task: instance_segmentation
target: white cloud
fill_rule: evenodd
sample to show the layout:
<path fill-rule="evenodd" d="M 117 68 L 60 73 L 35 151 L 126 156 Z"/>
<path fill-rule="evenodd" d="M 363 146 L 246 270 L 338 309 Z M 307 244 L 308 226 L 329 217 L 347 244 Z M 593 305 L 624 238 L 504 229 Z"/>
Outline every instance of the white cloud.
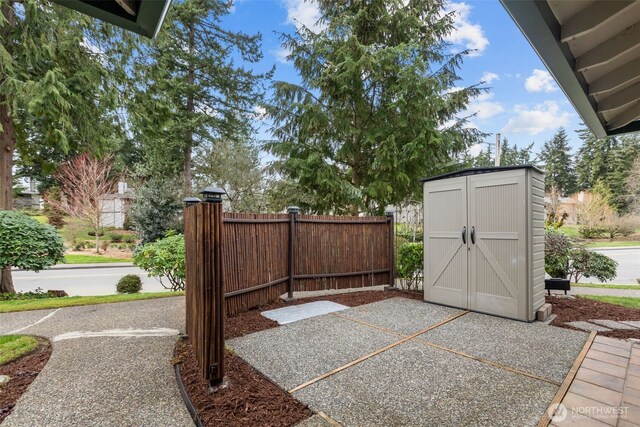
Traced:
<path fill-rule="evenodd" d="M 253 108 L 255 119 L 258 120 L 262 120 L 266 118 L 266 110 L 264 107 L 257 105 Z"/>
<path fill-rule="evenodd" d="M 544 70 L 534 69 L 531 76 L 528 77 L 525 81 L 525 87 L 527 91 L 532 92 L 552 92 L 558 90 L 558 88 L 555 82 L 550 73 Z"/>
<path fill-rule="evenodd" d="M 284 47 L 272 52 L 278 62 L 285 64 L 288 64 L 289 62 L 287 58 L 290 53 L 290 51 Z"/>
<path fill-rule="evenodd" d="M 477 56 L 483 53 L 489 44 L 489 40 L 485 37 L 481 24 L 473 23 L 469 20 L 472 7 L 466 3 L 462 2 L 460 3 L 448 3 L 445 7 L 446 13 L 454 12 L 454 30 L 444 39 L 456 45 L 462 45 L 467 49 L 472 49 L 471 56 Z"/>
<path fill-rule="evenodd" d="M 321 24 L 318 24 L 318 20 L 321 16 L 317 5 L 314 0 L 282 0 L 287 11 L 287 23 L 294 24 L 298 30 L 302 25 L 315 32 L 321 31 L 325 26 Z"/>
<path fill-rule="evenodd" d="M 491 72 L 487 72 L 489 71 L 485 72 L 484 73 L 480 79 L 482 81 L 486 83 L 487 84 L 489 84 L 495 80 L 499 80 L 500 79 L 498 74 Z"/>
<path fill-rule="evenodd" d="M 483 149 L 484 148 L 483 144 L 473 144 L 467 151 L 467 153 L 473 157 L 475 157 L 479 155 Z"/>
<path fill-rule="evenodd" d="M 470 102 L 466 110 L 466 115 L 475 114 L 475 119 L 484 120 L 494 116 L 504 111 L 504 106 L 498 102 L 492 101 L 493 93 L 489 92 L 484 92 L 480 94 Z"/>
<path fill-rule="evenodd" d="M 556 101 L 545 101 L 544 103 L 535 105 L 533 109 L 529 109 L 523 105 L 516 105 L 515 108 L 516 115 L 511 118 L 501 132 L 506 133 L 519 133 L 534 136 L 548 130 L 552 130 L 562 126 L 567 126 L 571 117 L 571 113 L 561 110 L 559 103 Z"/>
<path fill-rule="evenodd" d="M 484 120 L 503 112 L 504 108 L 501 103 L 488 101 L 486 102 L 472 102 L 468 105 L 468 111 L 472 113 L 476 113 L 475 117 L 480 120 Z"/>

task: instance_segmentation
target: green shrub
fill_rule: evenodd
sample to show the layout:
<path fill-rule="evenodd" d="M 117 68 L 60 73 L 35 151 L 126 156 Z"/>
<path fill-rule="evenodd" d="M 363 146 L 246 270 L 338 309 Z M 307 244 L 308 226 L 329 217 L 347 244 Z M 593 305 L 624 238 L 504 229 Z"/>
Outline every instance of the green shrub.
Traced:
<path fill-rule="evenodd" d="M 396 265 L 396 270 L 397 278 L 402 280 L 403 287 L 410 290 L 413 289 L 418 289 L 422 279 L 423 263 L 423 257 L 424 251 L 422 242 L 409 242 L 398 245 Z"/>
<path fill-rule="evenodd" d="M 570 260 L 569 277 L 573 282 L 578 283 L 581 277 L 594 277 L 603 283 L 616 277 L 616 272 L 618 263 L 609 257 L 597 252 L 588 250 L 581 246 L 573 248 L 570 252 Z"/>
<path fill-rule="evenodd" d="M 568 278 L 577 283 L 583 277 L 595 277 L 599 280 L 605 282 L 616 277 L 617 262 L 606 256 L 597 252 L 587 250 L 583 245 L 570 237 L 554 229 L 548 228 L 545 231 L 545 271 L 551 276 L 555 278 Z"/>
<path fill-rule="evenodd" d="M 116 289 L 118 293 L 136 293 L 140 292 L 142 288 L 142 284 L 141 280 L 139 276 L 134 274 L 128 274 L 121 278 L 116 285 Z"/>
<path fill-rule="evenodd" d="M 5 293 L 0 293 L 0 301 L 22 300 L 43 299 L 54 298 L 66 296 L 65 292 L 57 291 L 44 291 L 38 287 L 35 291 L 31 292 Z"/>
<path fill-rule="evenodd" d="M 30 217 L 16 211 L 0 211 L 0 267 L 13 266 L 23 270 L 39 271 L 63 261 L 64 257 L 64 243 L 56 229 L 47 224 L 42 224 Z"/>
<path fill-rule="evenodd" d="M 124 240 L 123 239 L 124 236 L 120 234 L 115 233 L 111 234 L 110 233 L 110 238 L 111 242 L 115 243 L 119 243 Z"/>
<path fill-rule="evenodd" d="M 554 228 L 545 228 L 545 270 L 552 278 L 566 278 L 569 272 L 569 254 L 574 242 L 570 237 Z"/>
<path fill-rule="evenodd" d="M 164 238 L 152 243 L 148 243 L 139 247 L 135 252 L 133 258 L 133 264 L 148 272 L 150 277 L 157 277 L 164 288 L 176 291 L 185 290 L 185 257 L 184 236 L 170 231 Z M 168 279 L 170 285 L 166 286 L 162 279 Z"/>
<path fill-rule="evenodd" d="M 578 230 L 581 236 L 588 239 L 599 238 L 604 237 L 607 232 L 607 230 L 604 225 L 600 224 L 593 225 L 584 225 L 580 226 Z"/>
<path fill-rule="evenodd" d="M 136 239 L 136 236 L 132 235 L 124 235 L 123 238 L 123 242 L 128 243 L 135 243 Z"/>
<path fill-rule="evenodd" d="M 88 236 L 96 237 L 96 231 L 94 230 L 92 230 L 87 232 Z M 104 232 L 105 231 L 101 230 L 97 232 L 98 237 L 100 237 L 104 236 Z"/>
<path fill-rule="evenodd" d="M 422 242 L 424 237 L 424 233 L 422 229 L 412 230 L 406 227 L 399 227 L 396 231 L 396 236 L 403 239 L 407 241 L 416 242 Z"/>

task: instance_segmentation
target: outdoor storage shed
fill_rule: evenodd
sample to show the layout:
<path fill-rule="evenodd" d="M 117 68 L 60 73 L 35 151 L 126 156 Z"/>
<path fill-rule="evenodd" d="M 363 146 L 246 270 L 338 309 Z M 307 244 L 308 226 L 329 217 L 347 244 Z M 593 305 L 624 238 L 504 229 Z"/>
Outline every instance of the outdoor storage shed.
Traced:
<path fill-rule="evenodd" d="M 537 308 L 544 304 L 544 176 L 541 170 L 529 165 L 469 169 L 424 179 L 424 299 L 427 301 L 525 321 L 534 321 Z"/>

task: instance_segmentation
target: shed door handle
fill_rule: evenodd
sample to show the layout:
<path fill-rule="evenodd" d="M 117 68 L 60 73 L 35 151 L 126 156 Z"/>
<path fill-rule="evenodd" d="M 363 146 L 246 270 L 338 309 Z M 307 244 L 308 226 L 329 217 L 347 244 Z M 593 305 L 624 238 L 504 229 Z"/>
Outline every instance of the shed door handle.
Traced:
<path fill-rule="evenodd" d="M 471 229 L 470 235 L 472 244 L 475 244 L 475 226 L 472 226 Z"/>
<path fill-rule="evenodd" d="M 467 243 L 466 238 L 467 231 L 466 226 L 463 226 L 462 233 L 462 239 L 464 244 L 466 244 Z"/>

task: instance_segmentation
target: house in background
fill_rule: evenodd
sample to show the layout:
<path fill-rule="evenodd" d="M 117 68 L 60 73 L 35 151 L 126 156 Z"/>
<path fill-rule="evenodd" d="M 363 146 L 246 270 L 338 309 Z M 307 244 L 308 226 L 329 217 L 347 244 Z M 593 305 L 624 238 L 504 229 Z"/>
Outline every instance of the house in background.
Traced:
<path fill-rule="evenodd" d="M 18 188 L 20 188 L 14 198 L 14 205 L 15 209 L 31 209 L 38 210 L 43 209 L 44 205 L 43 199 L 37 188 L 38 182 L 32 178 L 24 178 Z"/>
<path fill-rule="evenodd" d="M 99 201 L 101 214 L 100 219 L 100 227 L 112 227 L 121 229 L 124 228 L 129 211 L 134 198 L 133 192 L 129 190 L 126 182 L 118 182 L 118 192 L 115 194 L 106 194 L 101 197 Z"/>

